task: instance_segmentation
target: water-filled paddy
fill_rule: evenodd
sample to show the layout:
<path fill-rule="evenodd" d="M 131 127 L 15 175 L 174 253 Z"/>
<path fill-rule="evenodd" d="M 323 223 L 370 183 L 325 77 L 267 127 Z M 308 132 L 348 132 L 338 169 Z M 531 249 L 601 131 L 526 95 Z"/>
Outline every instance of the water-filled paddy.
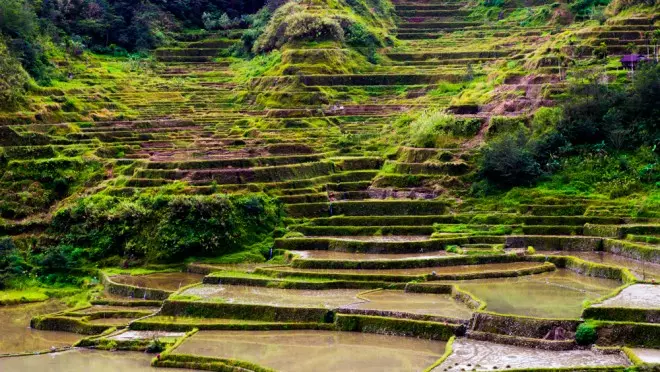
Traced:
<path fill-rule="evenodd" d="M 153 355 L 135 352 L 110 352 L 81 349 L 75 349 L 59 353 L 5 358 L 0 358 L 0 371 L 36 371 L 59 372 L 152 372 L 163 370 L 149 366 Z M 168 368 L 166 372 L 190 372 L 190 370 Z"/>
<path fill-rule="evenodd" d="M 448 294 L 438 294 L 414 293 L 392 290 L 381 290 L 363 294 L 360 297 L 368 301 L 348 306 L 350 308 L 359 309 L 380 310 L 449 317 L 463 319 L 468 319 L 471 315 L 470 309 L 464 304 L 455 300 Z"/>
<path fill-rule="evenodd" d="M 99 305 L 94 305 L 84 309 L 76 311 L 76 313 L 89 314 L 99 312 L 125 311 L 129 310 L 132 311 L 149 311 L 154 312 L 159 309 L 155 307 L 149 307 L 135 306 L 127 308 L 126 306 Z"/>
<path fill-rule="evenodd" d="M 171 272 L 167 273 L 158 273 L 143 275 L 119 275 L 110 277 L 113 281 L 117 283 L 130 285 L 145 288 L 151 288 L 164 290 L 175 291 L 182 287 L 192 284 L 201 282 L 204 276 L 200 274 L 179 272 Z"/>
<path fill-rule="evenodd" d="M 531 368 L 549 368 L 599 366 L 626 366 L 630 364 L 626 357 L 621 353 L 605 354 L 589 350 L 552 351 L 520 347 L 461 338 L 455 341 L 452 348 L 453 352 L 443 363 L 434 369 L 434 371 L 486 371 Z"/>
<path fill-rule="evenodd" d="M 627 268 L 631 270 L 638 277 L 645 280 L 653 279 L 660 280 L 660 264 L 658 264 L 636 260 L 607 252 L 589 252 L 573 251 L 571 252 L 553 252 L 550 254 L 563 255 L 569 255 L 593 262 Z"/>
<path fill-rule="evenodd" d="M 362 270 L 358 269 L 302 269 L 306 272 L 323 273 L 352 274 L 350 275 L 368 274 L 401 275 L 427 275 L 433 272 L 437 274 L 462 274 L 481 273 L 527 269 L 540 266 L 538 262 L 513 262 L 511 263 L 500 263 L 490 264 L 468 265 L 447 266 L 437 267 L 409 268 L 395 269 L 366 269 Z M 301 270 L 290 267 L 283 267 L 277 269 L 283 271 L 296 271 Z"/>
<path fill-rule="evenodd" d="M 404 260 L 408 259 L 431 258 L 447 256 L 449 254 L 444 251 L 439 251 L 423 253 L 405 254 L 385 254 L 356 253 L 320 250 L 311 250 L 309 251 L 290 251 L 293 253 L 298 255 L 302 258 L 309 259 L 349 260 L 387 260 L 400 259 Z"/>
<path fill-rule="evenodd" d="M 56 301 L 48 301 L 40 303 L 28 304 L 0 307 L 0 354 L 31 352 L 47 350 L 53 346 L 58 347 L 70 346 L 83 336 L 65 332 L 45 331 L 36 330 L 29 328 L 31 318 L 35 316 L 42 315 L 63 310 L 67 307 L 63 304 Z M 0 370 L 6 370 L 1 367 Z"/>
<path fill-rule="evenodd" d="M 200 285 L 185 290 L 180 294 L 183 296 L 198 296 L 205 300 L 217 300 L 228 303 L 255 304 L 264 304 L 278 306 L 315 307 L 334 308 L 362 301 L 356 296 L 362 290 L 350 290 L 346 289 L 328 290 L 303 290 L 287 289 L 264 287 L 256 287 L 229 285 Z"/>
<path fill-rule="evenodd" d="M 177 338 L 185 336 L 185 332 L 178 332 L 156 331 L 136 331 L 131 330 L 112 335 L 107 338 L 120 341 L 146 340 L 157 338 Z"/>
<path fill-rule="evenodd" d="M 408 235 L 385 235 L 381 236 L 323 236 L 323 238 L 327 238 L 336 240 L 353 241 L 376 242 L 414 242 L 425 241 L 429 240 L 430 236 Z"/>
<path fill-rule="evenodd" d="M 553 272 L 521 277 L 475 280 L 459 282 L 459 286 L 481 299 L 485 300 L 487 304 L 487 310 L 499 313 L 551 318 L 579 318 L 582 311 L 582 305 L 585 300 L 593 300 L 608 294 L 621 285 L 619 281 L 583 276 L 568 270 L 557 270 Z"/>
<path fill-rule="evenodd" d="M 660 364 L 660 349 L 636 348 L 632 348 L 632 352 L 638 357 L 645 363 L 654 364 Z"/>
<path fill-rule="evenodd" d="M 639 308 L 660 309 L 660 285 L 644 284 L 636 284 L 623 289 L 619 294 L 611 298 L 607 299 L 601 303 L 593 306 L 618 307 Z"/>
<path fill-rule="evenodd" d="M 174 353 L 238 359 L 251 362 L 283 372 L 324 371 L 419 371 L 433 364 L 444 352 L 446 343 L 413 338 L 349 332 L 311 331 L 200 331 L 182 344 Z"/>

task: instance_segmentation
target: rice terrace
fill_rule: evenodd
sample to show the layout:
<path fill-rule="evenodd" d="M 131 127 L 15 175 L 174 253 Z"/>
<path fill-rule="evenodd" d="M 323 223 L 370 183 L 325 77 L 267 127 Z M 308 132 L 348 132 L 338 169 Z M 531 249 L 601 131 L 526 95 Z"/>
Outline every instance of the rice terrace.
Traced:
<path fill-rule="evenodd" d="M 0 372 L 81 372 L 230 371 L 234 372 L 381 371 L 660 371 L 660 2 L 651 0 L 0 0 Z"/>

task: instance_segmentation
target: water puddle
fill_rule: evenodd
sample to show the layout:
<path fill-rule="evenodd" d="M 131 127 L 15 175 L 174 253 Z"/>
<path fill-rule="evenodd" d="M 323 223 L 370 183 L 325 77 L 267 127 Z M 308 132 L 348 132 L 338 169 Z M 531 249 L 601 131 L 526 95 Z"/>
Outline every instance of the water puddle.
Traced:
<path fill-rule="evenodd" d="M 134 352 L 115 352 L 97 351 L 85 349 L 75 349 L 59 353 L 5 358 L 0 358 L 0 371 L 37 371 L 60 372 L 155 372 L 160 370 L 149 365 L 154 355 Z M 182 369 L 168 369 L 167 372 L 190 372 L 190 370 Z"/>
<path fill-rule="evenodd" d="M 427 275 L 433 272 L 437 274 L 465 274 L 517 270 L 537 267 L 541 264 L 534 262 L 515 262 L 511 263 L 499 263 L 491 264 L 469 265 L 446 266 L 440 267 L 411 268 L 395 269 L 301 269 L 306 272 L 323 273 L 352 274 L 369 274 L 402 275 Z M 283 267 L 277 269 L 281 271 L 296 271 L 301 270 L 290 267 Z"/>
<path fill-rule="evenodd" d="M 247 361 L 284 372 L 323 371 L 398 371 L 419 371 L 433 364 L 445 351 L 445 342 L 402 337 L 349 332 L 311 331 L 200 331 L 182 344 L 174 353 L 238 359 Z"/>
<path fill-rule="evenodd" d="M 475 280 L 458 282 L 459 286 L 487 302 L 487 310 L 499 313 L 551 318 L 579 318 L 582 312 L 582 304 L 584 300 L 593 300 L 610 293 L 621 284 L 617 281 L 605 279 L 583 276 L 568 270 L 559 269 L 553 272 L 521 277 Z"/>
<path fill-rule="evenodd" d="M 445 371 L 486 371 L 516 369 L 589 367 L 602 366 L 626 366 L 630 364 L 627 358 L 620 352 L 613 354 L 604 354 L 596 351 L 586 350 L 551 351 L 500 344 L 461 338 L 455 341 L 452 348 L 453 352 L 444 362 L 433 370 L 434 372 Z"/>
<path fill-rule="evenodd" d="M 618 307 L 634 308 L 655 309 L 660 309 L 660 285 L 644 284 L 636 284 L 623 289 L 619 294 L 600 303 L 593 306 Z"/>
<path fill-rule="evenodd" d="M 312 307 L 335 308 L 348 304 L 361 301 L 356 296 L 362 290 L 345 290 L 341 289 L 325 290 L 304 290 L 228 285 L 200 285 L 185 290 L 180 294 L 183 296 L 196 296 L 201 297 L 206 300 L 218 300 L 228 303 L 253 304 L 262 304 L 276 306 Z"/>
<path fill-rule="evenodd" d="M 133 331 L 129 330 L 109 337 L 108 338 L 112 340 L 122 341 L 147 340 L 156 338 L 160 339 L 165 338 L 179 338 L 185 336 L 185 332 L 177 332 L 155 331 Z"/>
<path fill-rule="evenodd" d="M 347 308 L 375 310 L 382 310 L 398 312 L 449 317 L 463 319 L 469 319 L 472 313 L 463 303 L 455 301 L 449 294 L 436 294 L 414 293 L 392 290 L 382 290 L 368 293 L 360 296 L 369 301 L 347 306 Z"/>
<path fill-rule="evenodd" d="M 306 259 L 317 259 L 340 260 L 394 260 L 398 259 L 405 260 L 442 257 L 450 255 L 444 251 L 439 251 L 423 253 L 405 254 L 380 254 L 358 253 L 343 252 L 320 250 L 313 250 L 309 251 L 290 251 Z"/>
<path fill-rule="evenodd" d="M 586 260 L 597 263 L 627 268 L 629 269 L 642 280 L 648 280 L 653 279 L 660 280 L 660 264 L 651 263 L 628 258 L 607 252 L 582 252 L 577 251 L 573 252 L 553 252 L 547 254 L 566 255 L 574 256 Z"/>
<path fill-rule="evenodd" d="M 164 290 L 175 291 L 182 287 L 192 284 L 201 282 L 204 276 L 200 274 L 180 272 L 171 272 L 167 273 L 157 273 L 145 275 L 122 275 L 112 276 L 111 280 L 117 283 L 130 285 L 145 288 L 151 288 Z"/>
<path fill-rule="evenodd" d="M 631 348 L 632 352 L 638 357 L 645 363 L 654 364 L 660 364 L 660 349 L 635 348 Z"/>
<path fill-rule="evenodd" d="M 5 306 L 0 306 L 0 354 L 5 354 L 42 351 L 48 350 L 52 347 L 63 347 L 72 345 L 82 337 L 76 334 L 66 332 L 44 331 L 36 330 L 29 328 L 31 318 L 42 315 L 64 310 L 67 306 L 57 301 L 48 301 L 40 303 Z"/>

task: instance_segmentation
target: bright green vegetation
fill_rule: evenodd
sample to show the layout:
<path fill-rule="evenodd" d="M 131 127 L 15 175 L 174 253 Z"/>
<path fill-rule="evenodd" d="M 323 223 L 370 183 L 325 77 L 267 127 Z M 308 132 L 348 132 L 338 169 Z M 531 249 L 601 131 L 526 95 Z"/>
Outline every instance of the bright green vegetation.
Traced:
<path fill-rule="evenodd" d="M 0 2 L 0 323 L 12 328 L 0 333 L 0 354 L 47 352 L 51 346 L 92 348 L 159 353 L 160 359 L 78 350 L 53 355 L 0 359 L 0 371 L 33 368 L 56 371 L 63 364 L 110 370 L 148 370 L 159 367 L 228 371 L 315 370 L 427 370 L 461 369 L 654 370 L 653 354 L 660 348 L 660 314 L 656 292 L 660 271 L 660 64 L 660 9 L 656 2 L 620 0 L 537 1 L 343 0 L 230 2 L 217 0 L 144 1 L 106 0 L 56 1 L 8 0 Z M 642 54 L 649 62 L 622 67 L 622 55 Z"/>

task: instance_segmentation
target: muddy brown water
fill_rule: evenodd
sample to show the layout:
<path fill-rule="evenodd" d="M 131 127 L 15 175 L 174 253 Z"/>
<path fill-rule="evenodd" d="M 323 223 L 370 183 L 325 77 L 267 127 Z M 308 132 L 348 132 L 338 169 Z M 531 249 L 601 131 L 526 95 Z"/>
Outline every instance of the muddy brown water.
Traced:
<path fill-rule="evenodd" d="M 468 307 L 463 303 L 456 301 L 447 294 L 412 293 L 408 292 L 393 290 L 381 290 L 364 294 L 360 296 L 368 301 L 348 306 L 348 308 L 360 309 L 379 310 L 438 316 L 463 319 L 469 319 L 472 313 Z"/>
<path fill-rule="evenodd" d="M 486 301 L 487 305 L 487 310 L 499 313 L 551 318 L 579 318 L 582 312 L 582 305 L 584 300 L 593 300 L 608 294 L 621 285 L 619 281 L 583 276 L 568 270 L 560 269 L 553 272 L 520 277 L 462 281 L 458 282 L 459 287 Z"/>
<path fill-rule="evenodd" d="M 359 371 L 364 372 L 379 371 L 420 371 L 428 367 L 441 357 L 444 352 L 446 343 L 442 342 L 403 337 L 349 332 L 317 331 L 201 331 L 185 341 L 174 354 L 190 354 L 237 359 L 251 362 L 283 372 L 322 371 Z"/>
<path fill-rule="evenodd" d="M 44 331 L 36 330 L 29 328 L 31 318 L 63 310 L 67 307 L 59 301 L 51 300 L 39 303 L 5 306 L 0 306 L 0 354 L 8 354 L 43 351 L 48 350 L 53 346 L 58 348 L 72 345 L 83 336 L 66 332 Z M 0 368 L 3 372 L 5 369 Z"/>
<path fill-rule="evenodd" d="M 515 262 L 511 263 L 497 263 L 493 264 L 463 265 L 437 267 L 415 268 L 391 269 L 300 269 L 289 267 L 282 267 L 277 269 L 281 271 L 299 271 L 319 273 L 356 274 L 415 275 L 425 275 L 434 272 L 438 274 L 463 274 L 526 269 L 540 266 L 540 263 L 534 262 Z"/>
<path fill-rule="evenodd" d="M 5 358 L 0 358 L 0 371 L 20 372 L 25 371 L 54 372 L 154 372 L 164 370 L 149 366 L 154 355 L 135 352 L 116 352 L 98 351 L 83 349 L 75 349 L 59 353 Z M 166 372 L 189 372 L 192 370 L 182 369 L 173 369 L 167 368 Z"/>
<path fill-rule="evenodd" d="M 638 278 L 645 280 L 649 280 L 651 279 L 660 280 L 660 264 L 651 263 L 633 259 L 614 254 L 607 252 L 585 252 L 573 251 L 571 252 L 552 252 L 548 254 L 557 255 L 569 255 L 593 262 L 627 268 L 631 270 Z"/>
<path fill-rule="evenodd" d="M 183 296 L 190 295 L 212 300 L 215 299 L 230 303 L 253 304 L 264 304 L 276 306 L 316 307 L 333 308 L 361 301 L 356 295 L 363 290 L 338 289 L 334 290 L 303 290 L 262 287 L 239 286 L 235 285 L 201 285 L 187 289 L 180 294 Z"/>
<path fill-rule="evenodd" d="M 644 284 L 635 284 L 624 289 L 614 297 L 607 299 L 601 303 L 593 306 L 618 307 L 653 309 L 660 309 L 660 285 Z"/>
<path fill-rule="evenodd" d="M 111 280 L 117 283 L 130 285 L 145 288 L 149 288 L 173 291 L 177 290 L 181 287 L 196 283 L 200 283 L 205 275 L 200 274 L 181 272 L 171 272 L 169 273 L 158 273 L 143 275 L 122 275 L 112 276 Z"/>
<path fill-rule="evenodd" d="M 456 340 L 452 347 L 453 352 L 444 362 L 433 370 L 434 372 L 447 371 L 486 371 L 529 368 L 559 368 L 609 366 L 626 366 L 630 364 L 627 358 L 620 352 L 613 354 L 605 354 L 590 350 L 551 351 L 500 344 L 461 338 Z"/>

